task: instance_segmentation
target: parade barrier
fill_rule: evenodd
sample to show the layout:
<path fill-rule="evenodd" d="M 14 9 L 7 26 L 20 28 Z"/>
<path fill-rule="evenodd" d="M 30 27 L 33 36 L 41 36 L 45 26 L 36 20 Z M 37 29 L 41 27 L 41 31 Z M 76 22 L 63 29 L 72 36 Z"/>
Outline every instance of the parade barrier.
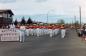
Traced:
<path fill-rule="evenodd" d="M 16 31 L 18 30 L 15 29 L 0 29 L 0 41 L 20 41 L 20 33 Z"/>

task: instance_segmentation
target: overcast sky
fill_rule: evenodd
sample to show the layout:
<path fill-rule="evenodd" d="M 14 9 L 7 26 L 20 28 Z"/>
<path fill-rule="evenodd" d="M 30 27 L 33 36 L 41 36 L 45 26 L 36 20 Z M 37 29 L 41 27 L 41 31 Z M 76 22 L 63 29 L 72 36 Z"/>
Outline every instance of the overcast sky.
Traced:
<path fill-rule="evenodd" d="M 79 16 L 79 8 L 77 7 L 81 6 L 82 8 L 82 17 L 86 17 L 86 0 L 0 0 L 0 9 L 12 9 L 13 13 L 16 15 L 30 15 L 41 14 L 45 14 L 49 13 L 59 15 L 66 15 L 73 16 L 74 15 Z"/>

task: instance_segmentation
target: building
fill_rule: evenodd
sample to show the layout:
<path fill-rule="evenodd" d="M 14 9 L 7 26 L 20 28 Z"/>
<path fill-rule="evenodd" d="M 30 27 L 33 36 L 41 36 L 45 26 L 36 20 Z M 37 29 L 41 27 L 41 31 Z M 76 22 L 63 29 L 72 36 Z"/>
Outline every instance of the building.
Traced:
<path fill-rule="evenodd" d="M 14 15 L 12 11 L 10 9 L 6 9 L 2 10 L 0 8 L 0 29 L 2 26 L 6 26 L 12 23 L 13 15 Z"/>

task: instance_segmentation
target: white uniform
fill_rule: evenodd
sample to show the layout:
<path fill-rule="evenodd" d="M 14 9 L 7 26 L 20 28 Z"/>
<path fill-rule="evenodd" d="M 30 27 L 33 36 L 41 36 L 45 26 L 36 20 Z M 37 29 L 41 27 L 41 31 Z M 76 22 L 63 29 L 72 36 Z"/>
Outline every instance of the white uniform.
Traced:
<path fill-rule="evenodd" d="M 51 29 L 49 29 L 49 34 L 51 38 L 53 35 L 53 30 Z"/>
<path fill-rule="evenodd" d="M 65 29 L 61 29 L 61 37 L 64 38 L 65 36 L 66 29 L 65 31 Z"/>
<path fill-rule="evenodd" d="M 41 36 L 40 35 L 40 29 L 38 28 L 36 29 L 37 33 L 37 37 Z"/>
<path fill-rule="evenodd" d="M 21 26 L 20 29 L 21 30 L 20 34 L 21 34 L 20 38 L 20 42 L 24 42 L 25 40 L 25 30 L 26 30 L 25 26 Z"/>
<path fill-rule="evenodd" d="M 29 36 L 30 32 L 30 30 L 28 29 L 26 29 L 26 35 Z"/>

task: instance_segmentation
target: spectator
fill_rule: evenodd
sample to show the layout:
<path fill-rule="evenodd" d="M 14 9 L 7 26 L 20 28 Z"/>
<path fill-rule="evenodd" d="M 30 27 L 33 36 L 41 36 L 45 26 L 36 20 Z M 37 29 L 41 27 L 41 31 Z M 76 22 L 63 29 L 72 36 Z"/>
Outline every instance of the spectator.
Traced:
<path fill-rule="evenodd" d="M 82 34 L 85 39 L 86 37 L 86 25 L 83 26 Z"/>

